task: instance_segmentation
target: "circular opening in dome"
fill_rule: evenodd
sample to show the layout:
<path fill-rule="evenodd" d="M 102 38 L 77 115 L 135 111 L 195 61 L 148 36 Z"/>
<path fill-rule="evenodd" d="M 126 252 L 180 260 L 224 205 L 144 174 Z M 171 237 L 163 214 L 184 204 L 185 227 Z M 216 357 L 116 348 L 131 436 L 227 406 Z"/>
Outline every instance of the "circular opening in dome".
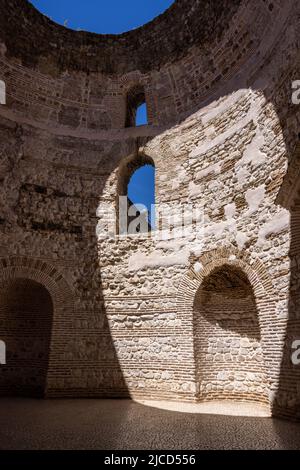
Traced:
<path fill-rule="evenodd" d="M 102 34 L 118 34 L 136 29 L 151 21 L 169 8 L 176 1 L 172 0 L 133 0 L 46 0 L 29 0 L 34 7 L 53 21 L 70 29 L 87 31 Z"/>

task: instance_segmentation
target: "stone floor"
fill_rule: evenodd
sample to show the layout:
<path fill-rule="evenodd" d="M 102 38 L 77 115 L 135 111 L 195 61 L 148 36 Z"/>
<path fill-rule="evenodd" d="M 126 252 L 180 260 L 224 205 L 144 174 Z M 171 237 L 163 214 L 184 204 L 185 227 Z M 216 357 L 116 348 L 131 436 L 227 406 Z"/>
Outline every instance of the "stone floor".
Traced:
<path fill-rule="evenodd" d="M 148 406 L 128 400 L 56 400 L 0 399 L 0 449 L 91 449 L 114 450 L 149 449 L 149 450 L 192 449 L 300 449 L 300 424 L 292 423 L 275 419 L 261 417 L 213 415 L 209 414 L 181 412 L 179 407 L 174 411 Z"/>

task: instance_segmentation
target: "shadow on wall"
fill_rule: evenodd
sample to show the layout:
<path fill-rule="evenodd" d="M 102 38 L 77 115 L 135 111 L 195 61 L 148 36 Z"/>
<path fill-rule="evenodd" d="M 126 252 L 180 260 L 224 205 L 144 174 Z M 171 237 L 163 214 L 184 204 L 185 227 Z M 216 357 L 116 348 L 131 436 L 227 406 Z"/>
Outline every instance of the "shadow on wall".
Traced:
<path fill-rule="evenodd" d="M 104 307 L 102 289 L 98 289 L 94 299 L 90 300 L 90 294 L 86 287 L 91 281 L 98 282 L 99 271 L 91 263 L 91 252 L 85 266 L 82 264 L 82 279 L 80 289 L 77 294 L 81 299 L 80 309 L 70 310 L 63 308 L 57 308 L 57 298 L 51 296 L 45 286 L 29 278 L 14 277 L 10 279 L 5 279 L 0 284 L 0 336 L 6 347 L 6 363 L 0 366 L 0 396 L 47 397 L 128 397 L 128 393 L 111 336 Z M 64 291 L 57 294 L 62 296 L 67 295 Z"/>
<path fill-rule="evenodd" d="M 80 372 L 83 378 L 82 385 L 82 390 L 75 389 L 70 391 L 70 396 L 82 396 L 113 397 L 126 398 L 130 396 L 116 350 L 113 338 L 111 334 L 106 308 L 106 304 L 103 293 L 103 283 L 107 282 L 102 277 L 100 264 L 105 256 L 97 242 L 96 237 L 96 226 L 91 226 L 89 232 L 92 238 L 87 248 L 86 241 L 84 238 L 78 247 L 84 254 L 84 258 L 81 276 L 77 284 L 77 295 L 79 295 L 81 303 L 86 309 L 86 313 L 82 312 L 78 312 L 78 320 L 82 323 L 80 344 L 82 345 L 78 348 L 78 363 L 82 369 Z M 95 206 L 90 205 L 89 210 L 93 212 L 91 220 L 95 218 Z M 74 384 L 77 385 L 77 378 L 74 378 Z M 77 369 L 75 363 L 73 368 Z"/>
<path fill-rule="evenodd" d="M 75 309 L 73 318 L 69 318 L 67 335 L 70 340 L 62 348 L 62 353 L 66 359 L 67 367 L 67 374 L 57 388 L 51 387 L 46 396 L 81 397 L 97 397 L 101 398 L 128 397 L 129 393 L 120 365 L 113 339 L 111 335 L 103 292 L 103 284 L 107 281 L 102 277 L 101 268 L 101 263 L 105 264 L 104 257 L 97 242 L 96 229 L 96 213 L 98 202 L 98 196 L 103 190 L 103 181 L 100 177 L 96 183 L 99 187 L 92 187 L 89 194 L 78 188 L 75 197 L 78 202 L 78 211 L 81 217 L 83 213 L 85 217 L 78 221 L 81 225 L 81 232 L 75 237 L 73 246 L 75 258 L 79 261 L 76 270 L 76 279 L 74 285 Z M 60 360 L 59 350 L 55 347 L 54 355 Z M 55 375 L 56 370 L 55 363 L 52 363 Z M 64 324 L 61 329 L 66 335 Z M 80 184 L 85 185 L 84 178 Z"/>
<path fill-rule="evenodd" d="M 37 239 L 30 258 L 29 251 L 26 258 L 16 257 L 0 260 L 1 269 L 0 292 L 0 337 L 7 342 L 7 365 L 0 368 L 0 395 L 12 395 L 58 397 L 128 397 L 128 392 L 110 333 L 103 295 L 95 228 L 95 214 L 98 198 L 86 196 L 71 174 L 65 181 L 64 170 L 53 168 L 59 182 L 62 176 L 63 190 L 53 187 L 54 175 L 45 186 L 38 185 L 25 185 L 22 190 L 18 206 L 18 223 L 26 233 L 31 232 Z M 40 244 L 48 243 L 53 236 L 57 247 L 64 247 L 67 242 L 73 256 L 77 260 L 75 272 L 71 262 L 69 278 L 71 289 L 64 277 L 55 267 L 37 258 L 34 250 Z M 63 199 L 71 209 L 67 217 L 63 217 L 63 223 L 57 223 L 57 211 L 55 220 L 51 219 L 51 212 L 47 211 L 50 201 L 54 210 Z M 70 220 L 74 215 L 75 210 L 76 227 L 70 225 Z M 40 220 L 41 212 L 44 217 L 43 223 Z"/>

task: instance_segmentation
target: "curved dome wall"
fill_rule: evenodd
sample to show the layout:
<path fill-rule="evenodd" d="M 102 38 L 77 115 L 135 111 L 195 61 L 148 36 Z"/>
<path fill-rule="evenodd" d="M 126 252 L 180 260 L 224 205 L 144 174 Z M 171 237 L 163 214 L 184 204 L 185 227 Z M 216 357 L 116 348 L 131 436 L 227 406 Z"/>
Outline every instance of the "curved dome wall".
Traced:
<path fill-rule="evenodd" d="M 9 108 L 27 119 L 49 126 L 94 131 L 125 128 L 126 118 L 126 95 L 134 86 L 143 85 L 148 108 L 149 123 L 158 126 L 165 126 L 179 121 L 218 93 L 232 79 L 235 83 L 230 86 L 238 87 L 249 82 L 272 45 L 269 40 L 275 41 L 279 36 L 294 2 L 249 1 L 207 2 L 203 0 L 176 2 L 169 10 L 149 24 L 137 30 L 117 36 L 104 36 L 88 33 L 71 31 L 52 22 L 38 12 L 26 0 L 7 1 L 2 7 L 0 30 L 2 56 L 0 64 L 0 72 L 7 82 L 7 96 Z M 237 75 L 241 83 L 236 83 Z"/>
<path fill-rule="evenodd" d="M 46 58 L 53 64 L 53 68 L 59 73 L 69 70 L 88 72 L 97 72 L 107 74 L 123 74 L 138 70 L 144 73 L 160 68 L 167 63 L 173 62 L 184 56 L 191 46 L 210 47 L 212 36 L 219 41 L 229 25 L 242 0 L 225 0 L 221 3 L 202 0 L 193 1 L 187 0 L 178 1 L 163 14 L 141 28 L 119 35 L 101 35 L 85 32 L 76 32 L 56 24 L 40 13 L 26 0 L 1 1 L 4 5 L 1 21 L 2 38 L 7 46 L 9 56 L 20 58 L 24 66 L 39 68 L 39 62 Z M 14 35 L 17 29 L 19 38 Z"/>
<path fill-rule="evenodd" d="M 194 338 L 196 295 L 216 268 L 224 272 L 239 271 L 248 279 L 256 309 L 255 326 L 258 346 L 251 340 L 251 351 L 246 351 L 249 338 L 236 337 L 234 328 L 228 334 L 225 322 L 218 339 L 213 336 L 213 319 L 208 329 L 210 349 L 205 360 L 208 365 L 222 358 L 216 373 L 219 388 L 223 382 L 227 395 L 255 401 L 261 392 L 274 414 L 295 417 L 299 406 L 298 386 L 300 373 L 290 362 L 290 339 L 299 334 L 299 314 L 292 310 L 291 291 L 298 288 L 298 271 L 292 268 L 298 255 L 297 232 L 289 217 L 290 206 L 284 209 L 277 204 L 278 194 L 297 141 L 300 127 L 300 111 L 291 102 L 291 81 L 300 77 L 298 7 L 297 0 L 250 0 L 211 2 L 200 0 L 178 0 L 168 11 L 141 29 L 118 36 L 104 36 L 68 30 L 51 22 L 24 0 L 0 0 L 0 79 L 6 82 L 7 104 L 0 106 L 0 280 L 14 275 L 41 283 L 50 291 L 54 306 L 54 322 L 47 385 L 47 396 L 130 396 L 144 398 L 196 401 L 203 397 L 201 367 L 201 336 Z M 170 211 L 189 205 L 205 210 L 200 225 L 193 223 L 186 238 L 162 240 L 157 237 L 111 237 L 108 226 L 111 214 L 106 211 L 115 207 L 122 176 L 140 161 L 150 161 L 156 166 L 156 203 L 171 205 Z M 126 128 L 127 95 L 136 89 L 145 93 L 149 117 L 149 126 Z M 259 361 L 267 370 L 262 392 L 258 384 L 261 370 L 240 367 L 241 374 L 230 375 L 233 364 L 255 354 L 254 348 L 259 348 Z M 205 397 L 219 394 L 205 381 Z M 224 314 L 218 295 L 218 318 Z M 200 304 L 197 313 L 200 319 L 204 315 Z M 289 176 L 285 187 L 293 184 Z"/>

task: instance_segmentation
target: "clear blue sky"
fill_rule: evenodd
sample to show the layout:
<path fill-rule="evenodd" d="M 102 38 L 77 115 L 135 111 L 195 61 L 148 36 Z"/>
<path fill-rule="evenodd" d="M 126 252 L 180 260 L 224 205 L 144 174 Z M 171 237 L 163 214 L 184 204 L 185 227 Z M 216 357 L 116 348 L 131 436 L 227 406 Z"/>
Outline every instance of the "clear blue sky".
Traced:
<path fill-rule="evenodd" d="M 66 25 L 70 28 L 75 30 L 80 29 L 93 32 L 107 34 L 115 34 L 120 33 L 134 29 L 150 21 L 163 12 L 174 3 L 174 0 L 30 0 L 33 5 L 43 13 L 52 18 L 52 20 L 62 25 L 67 21 Z"/>
<path fill-rule="evenodd" d="M 54 21 L 75 30 L 80 29 L 105 34 L 115 34 L 131 30 L 143 25 L 162 13 L 175 2 L 172 0 L 31 0 L 31 2 L 39 11 L 48 16 Z M 155 203 L 155 171 L 152 166 L 147 165 L 136 171 L 129 183 L 128 190 L 128 195 L 132 202 L 143 204 L 147 207 L 150 213 L 151 204 Z M 142 125 L 147 123 L 147 113 L 144 105 L 138 110 L 137 117 L 137 125 Z"/>
<path fill-rule="evenodd" d="M 128 196 L 130 200 L 134 203 L 144 204 L 147 207 L 150 219 L 151 204 L 155 204 L 155 170 L 153 166 L 149 165 L 145 165 L 137 170 L 133 175 L 129 183 L 128 188 Z M 156 222 L 152 219 L 152 226 Z"/>

